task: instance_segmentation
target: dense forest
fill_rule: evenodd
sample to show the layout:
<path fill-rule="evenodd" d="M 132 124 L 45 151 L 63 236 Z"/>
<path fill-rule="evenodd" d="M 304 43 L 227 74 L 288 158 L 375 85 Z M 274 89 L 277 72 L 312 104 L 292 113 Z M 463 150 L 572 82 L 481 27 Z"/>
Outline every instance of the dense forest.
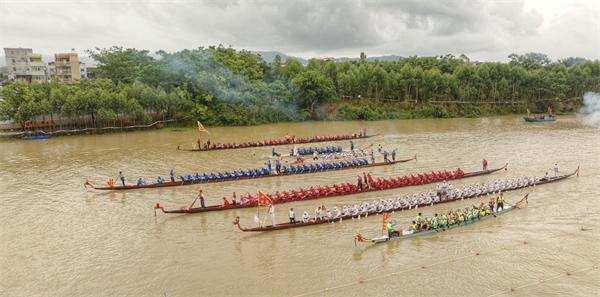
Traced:
<path fill-rule="evenodd" d="M 0 89 L 0 117 L 20 123 L 44 116 L 68 119 L 83 126 L 102 126 L 129 123 L 145 123 L 159 119 L 199 120 L 208 125 L 248 125 L 281 121 L 375 119 L 466 116 L 471 117 L 493 113 L 523 112 L 525 106 L 535 108 L 569 98 L 579 98 L 587 91 L 600 91 L 600 62 L 577 58 L 569 58 L 552 62 L 545 54 L 531 53 L 521 55 L 511 54 L 509 63 L 488 62 L 482 63 L 470 61 L 467 56 L 408 57 L 393 61 L 369 61 L 362 52 L 359 60 L 338 62 L 333 59 L 311 59 L 306 66 L 295 60 L 282 61 L 278 56 L 269 64 L 258 55 L 249 51 L 216 46 L 171 53 L 160 51 L 153 54 L 148 51 L 116 47 L 91 50 L 88 54 L 98 62 L 96 80 L 85 79 L 66 86 L 55 81 L 35 83 L 14 82 Z"/>

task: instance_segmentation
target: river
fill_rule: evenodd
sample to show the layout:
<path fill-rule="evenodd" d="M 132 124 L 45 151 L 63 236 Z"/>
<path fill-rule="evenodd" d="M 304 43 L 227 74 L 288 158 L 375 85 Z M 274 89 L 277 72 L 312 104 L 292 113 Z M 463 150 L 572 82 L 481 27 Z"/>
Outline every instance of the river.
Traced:
<path fill-rule="evenodd" d="M 557 162 L 562 172 L 571 172 L 581 164 L 581 176 L 553 184 L 507 193 L 505 198 L 512 202 L 530 192 L 529 206 L 494 219 L 439 234 L 373 246 L 354 246 L 353 237 L 358 231 L 367 236 L 376 236 L 380 234 L 381 216 L 261 234 L 248 234 L 235 229 L 232 222 L 237 215 L 245 226 L 254 226 L 253 218 L 256 208 L 190 215 L 154 215 L 153 206 L 158 201 L 168 209 L 188 205 L 194 198 L 199 186 L 136 190 L 125 192 L 95 192 L 82 187 L 86 178 L 99 185 L 122 170 L 130 183 L 140 176 L 153 180 L 159 175 L 166 177 L 172 167 L 177 174 L 260 166 L 270 153 L 270 148 L 204 152 L 176 152 L 175 145 L 190 146 L 199 134 L 195 129 L 171 129 L 115 134 L 55 138 L 45 141 L 0 141 L 0 296 L 441 296 L 600 296 L 600 263 L 600 129 L 582 126 L 578 116 L 562 116 L 557 123 L 527 124 L 518 116 L 471 119 L 288 123 L 248 127 L 209 128 L 212 142 L 276 138 L 291 133 L 301 136 L 357 132 L 364 128 L 380 136 L 355 142 L 358 148 L 380 143 L 387 148 L 398 148 L 398 159 L 418 155 L 418 161 L 372 170 L 374 176 L 394 176 L 441 169 L 479 170 L 483 157 L 490 161 L 490 168 L 509 164 L 509 170 L 487 176 L 455 181 L 454 186 L 516 176 L 541 176 Z M 357 169 L 339 172 L 204 185 L 208 205 L 220 203 L 223 196 L 260 190 L 268 192 L 328 183 L 356 180 Z M 303 210 L 312 211 L 322 203 L 329 207 L 430 190 L 434 184 L 323 200 L 276 205 L 277 222 L 286 221 L 289 207 L 294 207 L 298 218 Z M 483 201 L 476 199 L 418 209 L 426 215 Z M 411 210 L 391 214 L 403 226 L 408 224 L 418 211 Z"/>

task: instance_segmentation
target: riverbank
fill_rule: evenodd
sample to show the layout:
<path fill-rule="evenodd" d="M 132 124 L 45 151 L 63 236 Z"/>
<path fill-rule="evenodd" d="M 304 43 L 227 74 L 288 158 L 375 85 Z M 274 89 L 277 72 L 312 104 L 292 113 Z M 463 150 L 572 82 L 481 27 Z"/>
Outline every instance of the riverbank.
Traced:
<path fill-rule="evenodd" d="M 136 125 L 120 127 L 112 127 L 90 128 L 75 129 L 45 130 L 36 130 L 28 131 L 10 132 L 0 133 L 0 138 L 21 138 L 37 136 L 48 136 L 46 137 L 65 136 L 81 135 L 100 134 L 120 132 L 125 132 L 163 128 L 167 124 L 177 122 L 174 120 L 165 120 L 163 121 L 159 121 L 146 125 Z"/>

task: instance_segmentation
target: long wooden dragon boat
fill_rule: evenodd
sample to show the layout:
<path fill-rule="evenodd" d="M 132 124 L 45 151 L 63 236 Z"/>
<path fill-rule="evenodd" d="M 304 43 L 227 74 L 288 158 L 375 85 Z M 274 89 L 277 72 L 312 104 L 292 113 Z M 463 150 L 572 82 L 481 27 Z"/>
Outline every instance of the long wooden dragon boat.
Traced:
<path fill-rule="evenodd" d="M 340 186 L 336 185 L 332 187 L 319 187 L 313 191 L 304 191 L 306 192 L 292 190 L 292 196 L 288 199 L 273 199 L 274 204 L 278 204 L 299 201 L 312 200 L 365 193 L 393 189 L 403 187 L 414 186 L 434 183 L 442 181 L 442 179 L 433 179 L 417 184 L 396 184 L 386 187 L 373 187 L 361 190 L 357 189 L 355 184 L 345 183 Z M 202 207 L 184 207 L 180 209 L 170 210 L 166 210 L 157 202 L 154 210 L 160 209 L 163 213 L 172 214 L 185 214 L 227 210 L 232 209 L 247 208 L 256 207 L 256 203 L 236 204 L 230 204 L 229 206 L 217 205 Z M 458 179 L 478 176 L 490 174 L 498 171 L 507 169 L 508 164 L 499 168 L 463 173 L 462 175 L 449 178 L 450 179 Z M 322 191 L 322 189 L 328 189 Z"/>
<path fill-rule="evenodd" d="M 413 157 L 396 161 L 384 162 L 370 163 L 365 159 L 356 160 L 355 165 L 335 165 L 340 163 L 349 164 L 352 162 L 354 164 L 354 160 L 350 161 L 334 161 L 318 163 L 307 163 L 308 165 L 322 165 L 314 170 L 310 169 L 307 170 L 303 167 L 302 171 L 283 173 L 279 173 L 274 172 L 269 174 L 263 174 L 256 176 L 236 176 L 230 175 L 219 178 L 215 178 L 207 179 L 202 177 L 199 179 L 192 178 L 173 182 L 167 181 L 160 183 L 149 183 L 138 185 L 112 186 L 100 187 L 94 186 L 91 182 L 87 181 L 84 184 L 85 187 L 90 187 L 96 190 L 128 190 L 148 188 L 159 188 L 201 184 L 224 182 L 246 180 L 251 180 L 275 177 L 294 176 L 315 173 L 341 171 L 339 170 L 359 169 L 389 166 L 416 160 L 417 156 L 415 154 Z M 304 164 L 293 164 L 296 166 L 301 166 Z"/>
<path fill-rule="evenodd" d="M 376 212 L 378 211 L 373 211 L 366 214 L 357 216 L 351 215 L 344 216 L 331 220 L 312 220 L 308 222 L 286 223 L 278 224 L 274 226 L 267 226 L 251 228 L 243 228 L 240 224 L 238 215 L 233 223 L 242 231 L 247 232 L 265 232 L 286 229 L 303 227 L 328 223 L 341 222 L 344 220 L 349 220 L 357 218 L 380 214 L 385 212 L 398 211 L 410 209 L 410 205 L 405 207 L 395 208 L 388 211 Z M 578 173 L 579 171 L 579 167 L 572 173 L 554 177 L 550 177 L 546 179 L 542 179 L 535 182 L 533 186 L 537 186 L 564 180 Z M 474 194 L 458 199 L 450 199 L 442 200 L 432 204 L 439 204 L 451 202 L 459 200 L 477 197 L 479 195 Z M 517 187 L 507 190 L 503 190 L 503 192 L 513 191 L 525 188 L 530 186 L 526 186 L 522 187 Z M 427 204 L 423 203 L 412 207 L 418 208 L 432 205 L 431 203 Z"/>
<path fill-rule="evenodd" d="M 463 222 L 450 225 L 443 228 L 429 229 L 420 231 L 402 230 L 390 237 L 386 235 L 374 238 L 366 238 L 359 233 L 355 237 L 355 245 L 357 242 L 364 243 L 371 243 L 375 244 L 398 240 L 400 240 L 437 233 L 476 223 L 486 219 L 495 218 L 500 215 L 507 213 L 515 209 L 519 209 L 523 207 L 523 204 L 528 204 L 528 193 L 520 200 L 514 204 L 510 204 L 505 201 L 506 206 L 500 211 L 495 212 L 492 214 L 485 215 L 474 219 L 466 220 Z"/>
<path fill-rule="evenodd" d="M 297 144 L 303 144 L 323 142 L 346 141 L 350 140 L 371 138 L 376 136 L 379 134 L 366 135 L 366 129 L 359 133 L 337 135 L 319 136 L 315 136 L 299 138 L 288 138 L 265 140 L 239 143 L 211 144 L 205 143 L 204 147 L 194 148 L 182 148 L 179 144 L 177 147 L 177 151 L 199 152 L 219 150 L 237 149 L 252 148 L 270 146 L 292 145 Z"/>

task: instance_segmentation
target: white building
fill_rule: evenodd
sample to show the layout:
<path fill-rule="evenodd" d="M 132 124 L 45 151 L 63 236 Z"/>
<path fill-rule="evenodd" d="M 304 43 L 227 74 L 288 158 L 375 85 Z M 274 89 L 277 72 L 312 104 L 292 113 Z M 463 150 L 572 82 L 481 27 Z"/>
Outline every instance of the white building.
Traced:
<path fill-rule="evenodd" d="M 79 63 L 80 67 L 80 76 L 83 80 L 83 78 L 87 78 L 87 68 L 85 63 L 80 61 Z"/>
<path fill-rule="evenodd" d="M 24 77 L 30 75 L 29 62 L 29 54 L 32 54 L 33 52 L 31 48 L 4 48 L 6 65 L 8 68 L 8 73 L 9 79 L 15 79 L 20 77 Z"/>
<path fill-rule="evenodd" d="M 47 76 L 46 71 L 46 66 L 42 59 L 41 54 L 36 54 L 29 48 L 4 48 L 6 65 L 8 72 L 8 80 L 23 80 L 28 82 L 37 81 L 45 81 Z"/>
<path fill-rule="evenodd" d="M 46 76 L 46 66 L 42 59 L 42 58 L 41 54 L 36 54 L 32 53 L 28 55 L 29 61 L 29 75 L 31 75 L 31 81 L 43 81 L 47 80 Z"/>

